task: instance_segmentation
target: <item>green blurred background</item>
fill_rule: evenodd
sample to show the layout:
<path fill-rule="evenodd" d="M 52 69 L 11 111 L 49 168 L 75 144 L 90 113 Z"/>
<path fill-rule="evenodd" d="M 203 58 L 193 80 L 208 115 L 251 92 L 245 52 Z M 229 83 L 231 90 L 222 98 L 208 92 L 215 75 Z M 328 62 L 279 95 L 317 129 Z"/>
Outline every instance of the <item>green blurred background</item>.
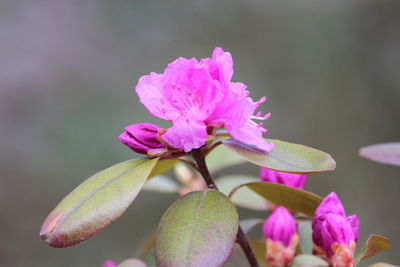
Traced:
<path fill-rule="evenodd" d="M 262 109 L 273 114 L 266 124 L 270 137 L 307 145 L 329 152 L 337 160 L 337 171 L 310 176 L 306 188 L 321 195 L 337 191 L 349 213 L 357 213 L 361 221 L 361 243 L 371 233 L 389 236 L 393 243 L 392 250 L 375 259 L 400 264 L 399 196 L 400 168 L 382 165 L 360 158 L 357 153 L 360 147 L 368 144 L 400 140 L 400 1 L 379 0 L 295 1 L 235 0 L 159 1 L 49 0 L 45 1 L 3 0 L 0 4 L 0 149 L 0 266 L 100 266 L 105 259 L 112 258 L 117 262 L 134 255 L 139 243 L 157 224 L 162 213 L 176 196 L 142 192 L 132 207 L 116 222 L 94 237 L 77 246 L 63 249 L 49 248 L 37 235 L 42 221 L 61 199 L 88 176 L 115 163 L 136 156 L 118 142 L 117 137 L 126 125 L 146 121 L 167 126 L 147 112 L 133 92 L 137 79 L 151 71 L 162 72 L 167 63 L 180 56 L 201 58 L 210 56 L 215 45 L 233 53 L 235 65 L 234 81 L 246 82 L 254 100 L 266 94 L 268 100 Z M 257 174 L 258 168 L 246 164 L 246 168 L 234 168 L 234 172 Z M 262 217 L 263 213 L 250 213 L 240 209 L 242 218 L 256 215 Z"/>

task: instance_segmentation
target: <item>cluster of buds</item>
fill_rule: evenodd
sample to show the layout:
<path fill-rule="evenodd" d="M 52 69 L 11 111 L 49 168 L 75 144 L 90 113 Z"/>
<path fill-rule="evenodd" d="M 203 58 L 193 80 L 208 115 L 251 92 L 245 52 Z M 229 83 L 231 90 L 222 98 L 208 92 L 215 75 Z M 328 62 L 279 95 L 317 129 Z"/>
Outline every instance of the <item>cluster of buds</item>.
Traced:
<path fill-rule="evenodd" d="M 353 215 L 346 217 L 344 208 L 336 194 L 332 192 L 323 200 L 316 210 L 312 224 L 314 248 L 314 254 L 321 256 L 330 262 L 333 267 L 354 267 L 354 252 L 359 232 L 359 221 L 357 215 Z"/>

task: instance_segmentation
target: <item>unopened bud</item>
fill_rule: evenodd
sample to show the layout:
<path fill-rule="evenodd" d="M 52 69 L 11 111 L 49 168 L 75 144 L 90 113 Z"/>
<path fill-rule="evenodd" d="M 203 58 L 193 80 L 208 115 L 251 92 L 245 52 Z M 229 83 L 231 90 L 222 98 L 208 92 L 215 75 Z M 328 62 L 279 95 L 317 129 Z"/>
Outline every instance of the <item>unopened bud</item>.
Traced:
<path fill-rule="evenodd" d="M 159 127 L 155 125 L 147 123 L 140 123 L 125 127 L 125 131 L 119 136 L 119 140 L 125 145 L 129 147 L 132 150 L 138 153 L 143 154 L 147 154 L 148 150 L 153 150 L 165 148 L 165 145 L 160 143 L 157 138 Z"/>

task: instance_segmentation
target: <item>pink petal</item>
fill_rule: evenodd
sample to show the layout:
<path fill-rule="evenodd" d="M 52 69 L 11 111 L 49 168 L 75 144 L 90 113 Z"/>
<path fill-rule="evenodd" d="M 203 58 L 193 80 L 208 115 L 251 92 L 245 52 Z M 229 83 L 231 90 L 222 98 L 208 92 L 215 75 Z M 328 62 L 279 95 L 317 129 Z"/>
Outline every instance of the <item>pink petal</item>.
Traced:
<path fill-rule="evenodd" d="M 169 144 L 175 148 L 179 149 L 183 149 L 186 153 L 194 149 L 199 148 L 205 144 L 205 140 L 207 136 L 206 126 L 203 122 L 195 120 L 190 120 L 186 118 L 181 118 L 174 121 L 172 127 L 162 136 Z"/>
<path fill-rule="evenodd" d="M 231 134 L 233 138 L 245 143 L 256 146 L 258 148 L 263 150 L 267 152 L 269 152 L 274 148 L 274 144 L 272 143 L 267 143 L 263 138 L 261 129 L 257 127 L 257 125 L 253 122 L 249 120 L 245 125 L 239 128 L 233 128 L 227 129 L 230 134 Z"/>
<path fill-rule="evenodd" d="M 233 60 L 231 54 L 228 52 L 224 52 L 223 48 L 217 47 L 213 50 L 212 61 L 216 63 L 219 73 L 219 79 L 220 81 L 223 86 L 228 86 L 231 79 L 233 75 Z"/>
<path fill-rule="evenodd" d="M 146 75 L 141 77 L 138 82 L 136 86 L 136 92 L 140 99 L 140 101 L 153 115 L 166 120 L 171 120 L 179 116 L 179 111 L 170 103 L 168 98 L 166 97 L 166 93 L 163 86 L 163 79 L 164 75 L 159 74 L 155 73 L 151 73 L 150 75 Z"/>

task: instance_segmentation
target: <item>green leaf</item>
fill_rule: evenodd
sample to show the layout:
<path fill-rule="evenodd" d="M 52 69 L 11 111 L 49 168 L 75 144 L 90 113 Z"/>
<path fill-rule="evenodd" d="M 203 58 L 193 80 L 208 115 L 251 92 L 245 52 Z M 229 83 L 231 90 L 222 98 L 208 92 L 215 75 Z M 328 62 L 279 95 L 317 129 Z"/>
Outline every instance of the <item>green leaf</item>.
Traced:
<path fill-rule="evenodd" d="M 312 234 L 312 228 L 311 221 L 309 220 L 300 220 L 298 224 L 298 230 L 300 242 L 300 247 L 302 254 L 312 254 L 313 247 Z"/>
<path fill-rule="evenodd" d="M 249 240 L 249 243 L 252 250 L 258 262 L 261 267 L 265 267 L 269 266 L 269 265 L 266 260 L 266 244 L 265 240 Z"/>
<path fill-rule="evenodd" d="M 360 149 L 359 154 L 363 157 L 379 163 L 388 164 L 393 165 L 400 166 L 400 142 L 396 142 L 394 143 L 385 143 L 366 146 Z"/>
<path fill-rule="evenodd" d="M 141 260 L 136 258 L 133 258 L 125 260 L 118 265 L 118 267 L 144 267 L 148 266 Z"/>
<path fill-rule="evenodd" d="M 232 152 L 224 146 L 223 145 L 219 145 L 218 147 L 214 149 L 211 153 L 207 155 L 206 159 L 206 163 L 210 172 L 214 173 L 232 166 L 239 165 L 245 163 L 245 160 L 241 157 L 234 153 L 230 153 Z"/>
<path fill-rule="evenodd" d="M 159 160 L 153 169 L 149 177 L 150 178 L 157 176 L 166 172 L 173 168 L 179 161 L 180 160 L 174 159 L 162 159 L 160 160 Z"/>
<path fill-rule="evenodd" d="M 169 193 L 175 193 L 179 190 L 179 185 L 168 177 L 163 175 L 159 175 L 147 181 L 145 185 L 143 186 L 143 190 L 152 192 Z"/>
<path fill-rule="evenodd" d="M 361 250 L 356 259 L 356 263 L 361 262 L 359 261 L 364 260 L 372 257 L 380 253 L 389 249 L 390 247 L 390 241 L 386 237 L 379 235 L 371 235 L 363 246 Z"/>
<path fill-rule="evenodd" d="M 49 245 L 53 247 L 64 247 L 77 244 L 85 240 L 101 230 L 112 222 L 119 218 L 136 197 L 159 158 L 151 159 L 145 159 L 139 159 L 129 160 L 115 165 L 96 174 L 85 181 L 64 198 L 48 216 L 43 223 L 40 233 L 41 238 Z"/>
<path fill-rule="evenodd" d="M 232 250 L 238 229 L 238 214 L 232 202 L 223 194 L 214 190 L 192 192 L 174 202 L 167 210 L 162 217 L 157 230 L 156 239 L 156 260 L 157 266 L 161 267 L 188 266 L 195 267 L 210 266 L 222 266 L 228 258 Z"/>
<path fill-rule="evenodd" d="M 258 210 L 268 210 L 268 204 L 266 200 L 262 197 L 247 188 L 244 188 L 238 192 L 231 199 L 233 203 L 239 206 L 251 209 Z M 244 175 L 227 175 L 229 176 L 224 176 L 216 180 L 216 183 L 220 191 L 227 195 L 236 187 L 242 184 L 259 181 L 260 179 L 255 177 Z"/>
<path fill-rule="evenodd" d="M 321 197 L 305 190 L 301 190 L 290 187 L 284 185 L 266 182 L 250 182 L 252 183 L 243 184 L 237 187 L 231 192 L 231 196 L 235 197 L 234 196 L 239 189 L 243 187 L 247 187 L 266 199 L 278 205 L 283 206 L 294 212 L 300 212 L 305 214 L 313 218 L 316 207 L 321 203 L 322 199 Z"/>
<path fill-rule="evenodd" d="M 325 171 L 334 170 L 336 166 L 336 163 L 329 154 L 303 145 L 290 143 L 278 140 L 266 139 L 267 142 L 271 142 L 275 144 L 274 149 L 268 153 L 253 146 L 245 144 L 233 139 L 227 139 L 222 141 L 225 146 L 233 152 L 237 154 L 247 161 L 259 166 L 278 171 L 293 173 L 316 173 Z"/>
<path fill-rule="evenodd" d="M 244 233 L 246 234 L 253 228 L 257 225 L 263 223 L 263 220 L 258 218 L 249 218 L 251 219 L 246 219 L 240 220 L 240 226 L 241 226 Z"/>
<path fill-rule="evenodd" d="M 372 265 L 368 266 L 371 267 L 398 267 L 400 266 L 392 265 L 387 263 L 381 262 L 377 262 L 379 263 L 376 263 Z"/>
<path fill-rule="evenodd" d="M 327 262 L 320 258 L 313 255 L 302 254 L 304 255 L 299 255 L 295 257 L 291 266 L 292 267 L 328 267 L 329 265 Z"/>

